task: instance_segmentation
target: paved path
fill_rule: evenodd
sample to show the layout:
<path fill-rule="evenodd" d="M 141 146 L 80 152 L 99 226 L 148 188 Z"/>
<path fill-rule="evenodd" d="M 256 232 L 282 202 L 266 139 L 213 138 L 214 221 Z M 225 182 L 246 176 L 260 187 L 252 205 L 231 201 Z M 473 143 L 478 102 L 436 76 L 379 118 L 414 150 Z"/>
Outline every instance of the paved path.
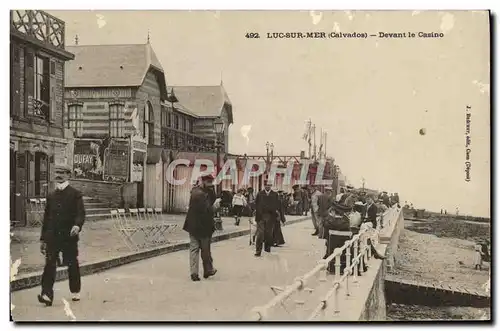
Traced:
<path fill-rule="evenodd" d="M 264 253 L 260 259 L 253 256 L 254 246 L 250 247 L 246 236 L 219 242 L 213 245 L 213 257 L 218 273 L 212 278 L 195 283 L 189 279 L 188 264 L 188 251 L 181 251 L 138 262 L 93 275 L 83 277 L 82 302 L 71 303 L 67 281 L 55 283 L 56 298 L 53 307 L 43 307 L 35 300 L 40 288 L 17 291 L 12 294 L 13 318 L 17 321 L 50 320 L 71 320 L 65 313 L 63 297 L 69 302 L 71 309 L 77 320 L 108 321 L 168 320 L 172 321 L 183 320 L 241 320 L 255 306 L 264 304 L 273 297 L 270 285 L 285 286 L 293 282 L 294 278 L 303 274 L 313 268 L 324 253 L 324 242 L 311 235 L 312 225 L 310 220 L 283 227 L 286 245 L 280 248 L 273 248 L 272 254 Z"/>
<path fill-rule="evenodd" d="M 80 254 L 79 259 L 81 263 L 93 262 L 109 258 L 113 258 L 129 254 L 132 252 L 127 248 L 114 225 L 114 221 L 110 219 L 90 222 L 86 222 L 80 237 Z M 22 276 L 26 274 L 43 270 L 44 260 L 39 250 L 40 228 L 26 227 L 14 229 L 15 236 L 21 239 L 20 242 L 11 239 L 11 260 L 15 261 L 20 258 L 21 262 L 18 271 L 18 276 Z M 188 239 L 187 233 L 181 229 L 186 215 L 163 214 L 162 221 L 178 224 L 177 228 L 166 236 L 171 243 L 177 243 Z M 239 227 L 234 225 L 234 219 L 229 217 L 223 217 L 224 231 L 221 233 L 226 233 L 247 228 L 247 218 L 243 218 Z M 294 215 L 289 217 L 294 220 Z"/>

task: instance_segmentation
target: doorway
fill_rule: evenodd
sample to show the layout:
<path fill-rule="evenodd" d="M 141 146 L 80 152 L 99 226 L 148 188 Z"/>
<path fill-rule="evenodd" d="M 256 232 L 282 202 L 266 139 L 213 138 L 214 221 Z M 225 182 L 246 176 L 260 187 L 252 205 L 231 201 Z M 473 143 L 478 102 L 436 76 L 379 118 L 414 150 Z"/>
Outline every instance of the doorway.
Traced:
<path fill-rule="evenodd" d="M 40 197 L 47 197 L 48 184 L 47 180 L 48 176 L 48 158 L 46 154 L 42 152 L 35 152 L 34 176 L 35 192 L 34 191 L 35 196 Z"/>

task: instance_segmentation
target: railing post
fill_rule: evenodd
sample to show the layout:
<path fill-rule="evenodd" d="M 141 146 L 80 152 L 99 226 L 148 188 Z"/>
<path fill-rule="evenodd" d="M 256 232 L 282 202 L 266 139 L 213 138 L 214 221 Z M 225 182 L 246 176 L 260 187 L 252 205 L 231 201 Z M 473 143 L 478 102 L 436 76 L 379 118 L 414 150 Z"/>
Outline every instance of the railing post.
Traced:
<path fill-rule="evenodd" d="M 52 26 L 53 20 L 48 16 L 44 13 L 43 16 L 44 21 L 46 25 L 45 28 L 45 34 L 44 38 L 46 42 L 50 43 L 51 27 L 53 32 L 54 30 Z"/>
<path fill-rule="evenodd" d="M 338 295 L 339 283 L 334 284 L 335 288 L 336 287 L 334 291 L 334 313 L 337 314 L 340 312 L 339 307 L 338 299 Z"/>
<path fill-rule="evenodd" d="M 28 35 L 36 38 L 33 34 L 33 18 L 32 11 L 30 10 L 26 10 L 26 13 L 28 17 L 28 24 L 27 33 Z"/>
<path fill-rule="evenodd" d="M 350 265 L 351 267 L 351 253 L 352 243 L 349 243 L 346 248 L 346 268 L 344 269 L 344 273 L 347 273 L 346 280 L 346 295 L 349 296 L 350 296 L 349 285 L 349 278 L 351 274 Z"/>
<path fill-rule="evenodd" d="M 338 253 L 335 257 L 335 280 L 336 282 L 339 278 L 340 280 L 341 262 L 341 256 L 343 251 L 341 251 L 339 255 Z"/>
<path fill-rule="evenodd" d="M 326 282 L 327 278 L 327 262 L 326 264 L 325 260 L 321 260 L 317 263 L 319 264 L 323 267 L 322 268 L 319 274 L 319 281 L 322 282 Z"/>
<path fill-rule="evenodd" d="M 353 269 L 353 283 L 357 283 L 358 281 L 357 276 L 358 278 L 359 262 L 358 256 L 359 240 L 359 236 L 358 239 L 354 240 L 354 249 L 353 251 L 354 259 L 356 259 L 356 262 Z"/>
<path fill-rule="evenodd" d="M 370 240 L 370 242 L 372 242 L 371 238 L 367 238 L 369 237 L 366 235 L 364 241 L 365 239 L 366 245 L 365 243 L 367 257 L 367 261 L 369 261 L 371 258 L 371 245 L 368 245 L 368 240 Z"/>

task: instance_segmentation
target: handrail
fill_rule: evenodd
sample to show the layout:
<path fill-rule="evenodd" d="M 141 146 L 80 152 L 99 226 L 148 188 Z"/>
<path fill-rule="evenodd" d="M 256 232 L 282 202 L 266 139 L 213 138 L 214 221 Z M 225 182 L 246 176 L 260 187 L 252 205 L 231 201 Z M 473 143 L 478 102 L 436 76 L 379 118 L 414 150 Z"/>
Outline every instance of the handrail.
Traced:
<path fill-rule="evenodd" d="M 252 311 L 251 321 L 261 321 L 266 319 L 269 310 L 281 304 L 293 294 L 302 290 L 311 278 L 323 270 L 326 270 L 327 266 L 335 259 L 334 263 L 335 267 L 335 275 L 336 279 L 331 288 L 309 316 L 308 320 L 314 319 L 320 312 L 325 310 L 331 297 L 335 295 L 334 306 L 335 312 L 338 312 L 338 290 L 345 281 L 347 295 L 349 295 L 349 277 L 353 275 L 353 282 L 357 283 L 357 268 L 363 269 L 363 264 L 366 256 L 369 260 L 371 257 L 371 250 L 367 242 L 367 229 L 363 228 L 359 233 L 355 235 L 349 240 L 345 241 L 344 245 L 335 249 L 326 259 L 321 259 L 315 267 L 301 277 L 296 278 L 293 284 L 289 285 L 266 304 L 262 306 L 255 307 Z M 380 230 L 390 225 L 390 215 L 394 209 L 390 208 L 381 216 L 377 217 L 377 229 L 374 229 L 378 235 Z M 339 277 L 341 269 L 341 256 L 346 250 L 346 265 L 343 276 Z M 351 246 L 354 250 L 353 258 L 351 260 Z M 385 219 L 384 224 L 381 224 L 381 218 Z"/>
<path fill-rule="evenodd" d="M 319 272 L 326 269 L 327 265 L 335 258 L 338 257 L 340 267 L 340 257 L 345 249 L 355 242 L 357 243 L 360 237 L 366 231 L 360 231 L 359 233 L 353 236 L 353 238 L 345 242 L 343 246 L 339 248 L 335 248 L 333 253 L 326 258 L 319 261 L 317 266 L 301 277 L 295 279 L 295 282 L 289 286 L 282 292 L 277 295 L 270 301 L 265 305 L 260 307 L 254 308 L 253 312 L 257 314 L 254 320 L 261 320 L 266 317 L 266 312 L 270 309 L 281 303 L 289 297 L 295 292 L 303 289 L 308 280 L 314 276 Z"/>

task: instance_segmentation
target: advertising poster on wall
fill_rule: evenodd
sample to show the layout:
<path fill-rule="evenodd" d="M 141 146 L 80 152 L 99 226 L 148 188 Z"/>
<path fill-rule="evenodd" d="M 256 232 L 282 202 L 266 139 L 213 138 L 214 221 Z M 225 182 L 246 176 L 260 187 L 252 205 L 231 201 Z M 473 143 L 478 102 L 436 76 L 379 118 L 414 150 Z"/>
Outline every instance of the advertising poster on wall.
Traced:
<path fill-rule="evenodd" d="M 108 141 L 99 139 L 75 139 L 74 146 L 73 164 L 74 174 L 76 178 L 94 180 L 103 180 L 104 151 L 107 147 Z"/>
<path fill-rule="evenodd" d="M 107 181 L 116 181 L 123 182 L 128 180 L 129 168 L 130 144 L 128 140 L 116 139 L 112 139 L 108 147 L 105 152 L 105 159 L 104 174 L 103 179 Z"/>

